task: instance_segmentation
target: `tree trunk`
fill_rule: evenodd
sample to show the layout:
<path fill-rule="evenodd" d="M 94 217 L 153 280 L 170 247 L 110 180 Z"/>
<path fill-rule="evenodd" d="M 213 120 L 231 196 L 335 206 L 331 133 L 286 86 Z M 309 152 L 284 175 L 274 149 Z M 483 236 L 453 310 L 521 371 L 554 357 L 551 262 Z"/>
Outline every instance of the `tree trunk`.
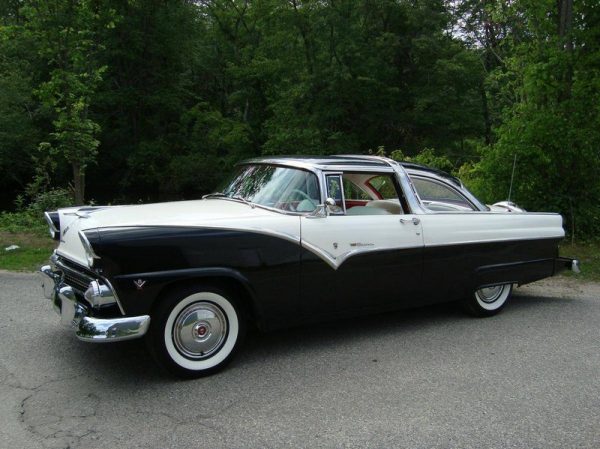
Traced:
<path fill-rule="evenodd" d="M 558 0 L 558 15 L 559 19 L 558 24 L 559 43 L 560 49 L 565 51 L 568 56 L 567 66 L 563 75 L 564 77 L 564 85 L 559 97 L 560 100 L 565 100 L 571 97 L 571 93 L 573 80 L 572 54 L 573 52 L 573 38 L 571 34 L 572 30 L 573 14 L 573 0 Z"/>
<path fill-rule="evenodd" d="M 485 89 L 484 81 L 482 80 L 480 84 L 480 92 L 482 103 L 482 111 L 484 123 L 485 130 L 485 134 L 484 136 L 485 140 L 485 144 L 489 146 L 492 141 L 492 127 L 487 97 Z"/>
<path fill-rule="evenodd" d="M 75 205 L 84 205 L 85 183 L 85 172 L 80 163 L 78 162 L 72 162 L 74 189 L 74 193 Z"/>

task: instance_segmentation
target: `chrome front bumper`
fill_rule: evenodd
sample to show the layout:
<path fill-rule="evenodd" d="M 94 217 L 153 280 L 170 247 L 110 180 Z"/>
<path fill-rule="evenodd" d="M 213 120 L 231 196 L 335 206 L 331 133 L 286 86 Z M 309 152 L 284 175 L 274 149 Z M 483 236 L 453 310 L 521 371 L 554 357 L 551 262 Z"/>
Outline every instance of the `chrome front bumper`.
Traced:
<path fill-rule="evenodd" d="M 51 300 L 55 310 L 61 317 L 61 322 L 68 327 L 75 328 L 76 335 L 80 340 L 92 342 L 113 342 L 127 340 L 141 337 L 147 332 L 150 322 L 150 316 L 146 315 L 120 318 L 96 318 L 89 316 L 89 307 L 78 301 L 74 289 L 63 283 L 60 272 L 53 271 L 49 264 L 40 268 L 39 275 L 45 297 Z"/>

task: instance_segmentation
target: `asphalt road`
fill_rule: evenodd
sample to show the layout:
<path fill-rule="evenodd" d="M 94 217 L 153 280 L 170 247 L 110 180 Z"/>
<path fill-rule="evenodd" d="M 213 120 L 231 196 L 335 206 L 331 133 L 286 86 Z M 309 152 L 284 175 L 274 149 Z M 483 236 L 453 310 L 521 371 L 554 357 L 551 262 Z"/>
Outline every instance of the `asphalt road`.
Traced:
<path fill-rule="evenodd" d="M 59 326 L 58 317 L 43 296 L 34 275 L 0 272 L 0 448 L 11 448 L 237 448 L 600 448 L 600 284 L 585 284 L 561 277 L 519 289 L 504 312 L 494 318 L 474 319 L 448 305 L 272 333 L 251 335 L 242 353 L 224 372 L 202 380 L 174 381 L 155 368 L 140 340 L 109 345 L 92 345 L 80 342 L 67 330 Z"/>

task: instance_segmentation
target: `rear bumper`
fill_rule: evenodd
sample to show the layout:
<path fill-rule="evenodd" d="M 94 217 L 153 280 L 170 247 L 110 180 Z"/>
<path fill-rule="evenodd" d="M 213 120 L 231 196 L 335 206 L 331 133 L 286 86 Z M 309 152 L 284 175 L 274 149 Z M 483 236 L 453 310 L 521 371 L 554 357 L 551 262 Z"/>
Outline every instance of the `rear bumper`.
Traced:
<path fill-rule="evenodd" d="M 558 273 L 565 270 L 570 270 L 576 273 L 580 273 L 580 265 L 579 260 L 575 259 L 567 258 L 563 257 L 559 257 L 555 259 L 554 266 L 554 274 Z"/>
<path fill-rule="evenodd" d="M 80 340 L 92 342 L 113 342 L 127 340 L 141 337 L 147 332 L 150 322 L 150 316 L 146 315 L 132 317 L 112 318 L 97 318 L 90 316 L 89 306 L 79 301 L 73 288 L 63 283 L 61 273 L 53 270 L 49 264 L 40 268 L 39 275 L 45 297 L 51 301 L 56 312 L 60 315 L 62 324 L 75 329 L 75 334 Z"/>

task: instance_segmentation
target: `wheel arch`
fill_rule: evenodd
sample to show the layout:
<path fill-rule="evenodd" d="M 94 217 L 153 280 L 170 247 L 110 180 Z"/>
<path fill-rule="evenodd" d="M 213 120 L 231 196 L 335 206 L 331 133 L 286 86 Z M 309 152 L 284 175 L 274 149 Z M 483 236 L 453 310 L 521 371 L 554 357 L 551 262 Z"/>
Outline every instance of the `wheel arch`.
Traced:
<path fill-rule="evenodd" d="M 172 290 L 201 284 L 214 286 L 230 292 L 241 299 L 241 304 L 245 309 L 249 321 L 255 323 L 259 328 L 263 328 L 263 315 L 258 303 L 256 294 L 249 280 L 240 272 L 230 268 L 213 267 L 207 268 L 176 270 L 152 273 L 140 273 L 119 277 L 120 284 L 130 280 L 142 279 L 157 287 L 153 293 L 149 310 L 150 314 L 167 295 Z"/>

